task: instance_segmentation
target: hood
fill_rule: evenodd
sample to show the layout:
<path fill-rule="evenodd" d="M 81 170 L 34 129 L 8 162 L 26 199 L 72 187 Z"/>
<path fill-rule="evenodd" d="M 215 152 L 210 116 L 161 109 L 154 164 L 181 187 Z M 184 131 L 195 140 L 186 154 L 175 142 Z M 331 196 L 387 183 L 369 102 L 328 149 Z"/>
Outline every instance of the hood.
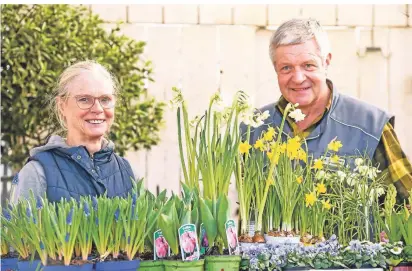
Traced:
<path fill-rule="evenodd" d="M 67 145 L 65 139 L 60 136 L 56 135 L 52 135 L 46 144 L 42 146 L 36 147 L 30 150 L 30 156 L 34 156 L 38 153 L 57 148 L 61 148 L 68 149 L 74 147 Z M 103 138 L 102 149 L 105 148 L 114 149 L 114 143 Z"/>

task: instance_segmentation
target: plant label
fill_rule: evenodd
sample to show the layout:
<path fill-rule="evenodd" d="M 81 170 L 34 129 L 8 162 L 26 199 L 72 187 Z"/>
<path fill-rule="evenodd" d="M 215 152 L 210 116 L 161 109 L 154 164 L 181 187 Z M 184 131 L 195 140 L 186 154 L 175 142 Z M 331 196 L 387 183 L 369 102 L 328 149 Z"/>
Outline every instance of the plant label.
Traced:
<path fill-rule="evenodd" d="M 199 252 L 198 237 L 197 239 L 196 226 L 193 224 L 185 224 L 180 227 L 178 231 L 181 251 L 183 261 L 189 261 L 198 260 L 200 256 Z"/>
<path fill-rule="evenodd" d="M 164 238 L 161 230 L 160 229 L 156 231 L 155 230 L 153 239 L 154 241 L 154 249 L 153 247 L 154 260 L 162 259 L 166 257 L 170 256 L 170 247 L 168 243 L 165 238 Z"/>
<path fill-rule="evenodd" d="M 236 225 L 234 220 L 228 220 L 225 224 L 226 235 L 228 243 L 229 248 L 229 254 L 232 255 L 238 255 L 240 252 L 239 243 L 237 234 L 237 230 Z"/>

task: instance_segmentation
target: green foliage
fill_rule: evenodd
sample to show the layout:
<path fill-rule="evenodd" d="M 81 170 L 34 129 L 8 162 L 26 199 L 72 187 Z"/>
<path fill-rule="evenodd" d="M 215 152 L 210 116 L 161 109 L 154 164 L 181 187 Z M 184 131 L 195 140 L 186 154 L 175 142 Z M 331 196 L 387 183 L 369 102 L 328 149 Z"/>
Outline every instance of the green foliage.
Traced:
<path fill-rule="evenodd" d="M 1 31 L 2 35 L 1 48 L 1 90 L 2 139 L 5 143 L 6 150 L 2 157 L 2 162 L 17 168 L 22 166 L 32 147 L 44 144 L 48 136 L 58 130 L 58 122 L 50 114 L 47 105 L 59 76 L 65 68 L 77 61 L 89 59 L 97 61 L 107 67 L 118 79 L 121 90 L 121 97 L 116 109 L 115 121 L 109 138 L 115 142 L 117 152 L 122 155 L 129 149 L 149 148 L 159 141 L 158 131 L 162 121 L 164 104 L 146 97 L 145 81 L 153 81 L 152 76 L 151 62 L 142 60 L 145 43 L 139 42 L 120 34 L 120 23 L 110 31 L 105 30 L 102 19 L 80 6 L 58 5 L 1 5 Z"/>

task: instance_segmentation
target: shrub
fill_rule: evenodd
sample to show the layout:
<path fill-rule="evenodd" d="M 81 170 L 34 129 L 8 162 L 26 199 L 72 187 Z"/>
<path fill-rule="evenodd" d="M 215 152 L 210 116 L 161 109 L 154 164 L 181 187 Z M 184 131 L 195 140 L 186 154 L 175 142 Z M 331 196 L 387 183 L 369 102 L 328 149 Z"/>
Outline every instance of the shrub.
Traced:
<path fill-rule="evenodd" d="M 120 22 L 110 31 L 105 30 L 102 19 L 92 14 L 85 7 L 65 5 L 1 5 L 1 31 L 2 35 L 1 52 L 1 77 L 2 133 L 3 148 L 2 163 L 7 163 L 16 169 L 23 165 L 32 147 L 45 144 L 47 137 L 59 129 L 58 122 L 50 113 L 47 106 L 50 95 L 55 87 L 58 77 L 66 67 L 78 61 L 88 59 L 95 60 L 107 67 L 118 79 L 122 92 L 116 111 L 116 118 L 109 137 L 116 143 L 116 150 L 121 156 L 129 149 L 136 150 L 149 147 L 159 142 L 158 132 L 162 121 L 164 104 L 147 97 L 146 80 L 152 81 L 151 61 L 141 60 L 145 44 L 120 34 Z"/>

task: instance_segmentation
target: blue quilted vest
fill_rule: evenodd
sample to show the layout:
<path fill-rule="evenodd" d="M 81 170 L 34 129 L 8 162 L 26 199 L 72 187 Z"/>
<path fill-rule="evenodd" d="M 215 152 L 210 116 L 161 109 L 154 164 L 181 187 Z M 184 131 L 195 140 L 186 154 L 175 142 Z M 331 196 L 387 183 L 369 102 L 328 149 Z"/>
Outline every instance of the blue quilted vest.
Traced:
<path fill-rule="evenodd" d="M 95 153 L 93 158 L 90 157 L 85 147 L 79 146 L 80 147 L 62 148 L 58 148 L 45 151 L 37 154 L 29 159 L 37 161 L 43 166 L 47 183 L 47 197 L 51 202 L 60 201 L 62 197 L 67 199 L 74 198 L 79 201 L 80 196 L 87 196 L 85 195 L 97 196 L 107 192 L 107 197 L 126 196 L 132 187 L 132 177 L 134 180 L 134 175 L 129 163 L 121 157 L 115 154 L 111 148 L 105 148 Z"/>
<path fill-rule="evenodd" d="M 366 154 L 372 159 L 381 137 L 384 126 L 388 121 L 394 126 L 394 117 L 374 106 L 352 97 L 341 94 L 334 90 L 332 93 L 332 103 L 330 109 L 307 138 L 306 138 L 309 154 L 313 154 L 314 159 L 324 155 L 328 143 L 336 137 L 342 142 L 343 146 L 337 154 L 342 157 L 346 157 L 346 161 L 352 168 L 354 167 L 353 160 L 350 156 L 362 154 Z M 276 108 L 276 102 L 261 108 L 261 113 L 268 109 L 270 113 L 270 118 L 265 120 L 265 124 L 253 130 L 250 139 L 253 144 L 260 136 L 264 132 L 271 126 L 280 126 L 282 119 L 282 113 Z M 285 135 L 293 136 L 293 131 L 286 120 L 283 131 Z M 246 126 L 242 125 L 241 129 L 243 136 L 246 130 Z"/>

